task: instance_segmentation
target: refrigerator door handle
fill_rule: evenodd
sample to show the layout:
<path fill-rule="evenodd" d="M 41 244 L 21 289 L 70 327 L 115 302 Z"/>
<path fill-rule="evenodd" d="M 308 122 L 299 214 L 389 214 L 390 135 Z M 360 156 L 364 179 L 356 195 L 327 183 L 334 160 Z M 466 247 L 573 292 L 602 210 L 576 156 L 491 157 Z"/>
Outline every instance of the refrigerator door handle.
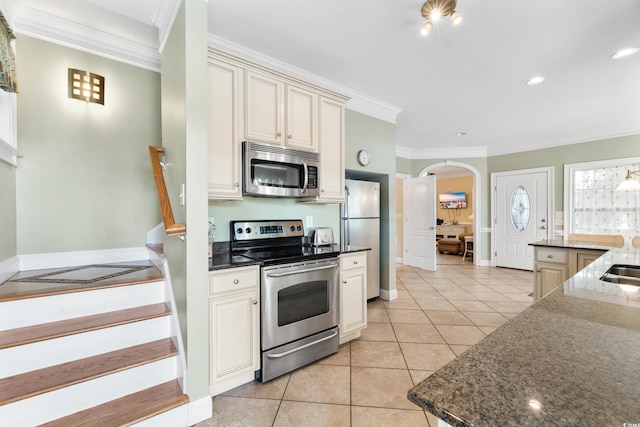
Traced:
<path fill-rule="evenodd" d="M 349 214 L 350 196 L 350 192 L 348 186 L 345 185 L 346 196 L 345 213 L 345 231 L 346 245 L 350 247 L 350 218 Z"/>

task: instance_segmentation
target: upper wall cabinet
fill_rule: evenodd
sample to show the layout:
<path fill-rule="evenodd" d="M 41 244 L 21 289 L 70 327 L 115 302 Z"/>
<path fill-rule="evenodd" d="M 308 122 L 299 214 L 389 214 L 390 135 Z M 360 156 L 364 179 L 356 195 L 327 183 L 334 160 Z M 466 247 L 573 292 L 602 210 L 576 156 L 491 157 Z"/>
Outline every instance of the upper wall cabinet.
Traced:
<path fill-rule="evenodd" d="M 242 198 L 242 142 L 246 140 L 319 153 L 320 163 L 318 174 L 320 193 L 318 197 L 301 200 L 305 202 L 326 203 L 340 203 L 344 198 L 345 139 L 344 134 L 344 105 L 348 98 L 342 95 L 280 72 L 265 67 L 210 47 L 208 83 L 209 99 L 209 199 L 230 200 Z"/>
<path fill-rule="evenodd" d="M 306 89 L 282 81 L 267 75 L 252 71 L 247 71 L 246 75 L 245 106 L 245 131 L 246 139 L 265 142 L 314 152 L 318 152 L 317 137 L 317 103 L 318 95 Z"/>
<path fill-rule="evenodd" d="M 242 198 L 242 191 L 241 138 L 239 132 L 241 122 L 240 111 L 240 105 L 243 69 L 225 62 L 210 59 L 208 70 L 208 99 L 209 107 L 208 130 L 208 193 L 210 199 L 222 199 L 229 200 Z"/>

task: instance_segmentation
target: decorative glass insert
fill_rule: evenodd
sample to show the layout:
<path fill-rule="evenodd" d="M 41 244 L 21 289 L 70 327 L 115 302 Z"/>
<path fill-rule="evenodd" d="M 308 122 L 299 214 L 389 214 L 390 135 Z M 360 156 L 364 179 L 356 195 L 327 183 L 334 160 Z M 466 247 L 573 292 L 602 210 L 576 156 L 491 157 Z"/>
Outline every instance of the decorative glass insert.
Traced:
<path fill-rule="evenodd" d="M 530 216 L 530 199 L 527 191 L 523 186 L 519 186 L 514 189 L 511 198 L 511 218 L 513 226 L 517 232 L 521 232 L 525 230 L 529 222 Z"/>

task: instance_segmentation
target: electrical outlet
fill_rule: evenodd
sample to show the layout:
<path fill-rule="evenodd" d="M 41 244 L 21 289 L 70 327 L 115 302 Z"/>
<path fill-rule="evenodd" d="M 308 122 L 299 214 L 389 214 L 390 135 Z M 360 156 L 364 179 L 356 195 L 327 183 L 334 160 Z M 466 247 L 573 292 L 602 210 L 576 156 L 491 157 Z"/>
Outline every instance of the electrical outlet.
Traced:
<path fill-rule="evenodd" d="M 307 215 L 306 218 L 306 227 L 308 228 L 313 227 L 313 216 L 311 215 Z"/>

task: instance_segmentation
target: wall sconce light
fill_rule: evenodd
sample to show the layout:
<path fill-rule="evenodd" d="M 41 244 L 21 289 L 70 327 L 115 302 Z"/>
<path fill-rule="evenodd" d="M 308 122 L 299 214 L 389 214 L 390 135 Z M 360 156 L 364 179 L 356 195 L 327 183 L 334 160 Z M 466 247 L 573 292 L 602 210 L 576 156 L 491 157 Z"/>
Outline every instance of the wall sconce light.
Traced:
<path fill-rule="evenodd" d="M 640 170 L 634 171 L 627 170 L 627 174 L 624 180 L 617 186 L 616 191 L 624 190 L 622 191 L 636 190 L 640 190 L 640 182 L 636 180 L 631 176 L 635 175 L 640 176 Z"/>
<path fill-rule="evenodd" d="M 86 71 L 69 68 L 68 71 L 68 97 L 71 98 L 83 100 L 89 102 L 98 103 L 104 105 L 104 85 L 105 81 L 104 77 Z"/>

